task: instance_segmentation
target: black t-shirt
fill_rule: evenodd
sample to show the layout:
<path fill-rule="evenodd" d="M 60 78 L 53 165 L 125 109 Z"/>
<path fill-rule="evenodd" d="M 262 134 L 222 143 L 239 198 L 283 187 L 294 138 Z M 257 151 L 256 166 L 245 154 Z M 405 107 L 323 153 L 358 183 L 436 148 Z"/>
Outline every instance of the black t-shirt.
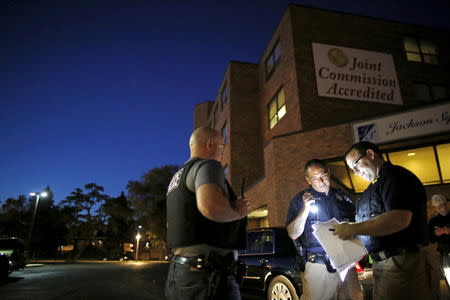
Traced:
<path fill-rule="evenodd" d="M 413 173 L 402 167 L 387 162 L 381 167 L 378 178 L 374 180 L 364 192 L 357 204 L 357 222 L 364 221 L 391 210 L 407 210 L 412 212 L 412 218 L 409 226 L 405 229 L 390 235 L 380 237 L 368 236 L 359 236 L 362 241 L 370 253 L 386 249 L 401 248 L 407 248 L 419 244 L 425 244 L 427 241 L 427 226 L 426 203 L 427 199 L 425 190 L 421 182 Z"/>

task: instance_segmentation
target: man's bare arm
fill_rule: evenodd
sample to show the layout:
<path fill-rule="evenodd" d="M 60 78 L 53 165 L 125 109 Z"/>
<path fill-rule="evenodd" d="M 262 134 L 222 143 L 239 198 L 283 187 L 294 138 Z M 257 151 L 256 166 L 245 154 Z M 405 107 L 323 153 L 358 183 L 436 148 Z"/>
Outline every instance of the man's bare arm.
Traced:
<path fill-rule="evenodd" d="M 302 235 L 304 231 L 305 225 L 308 215 L 311 210 L 311 205 L 316 202 L 315 201 L 315 200 L 311 193 L 307 192 L 306 192 L 302 194 L 303 207 L 299 212 L 296 218 L 289 224 L 287 228 L 290 238 L 294 240 L 301 236 Z"/>
<path fill-rule="evenodd" d="M 287 229 L 289 237 L 294 240 L 301 236 L 301 235 L 304 231 L 306 221 L 310 210 L 310 206 L 304 206 L 300 211 L 296 218 L 288 225 Z"/>
<path fill-rule="evenodd" d="M 231 207 L 229 199 L 224 195 L 220 186 L 214 183 L 207 183 L 209 184 L 204 184 L 198 187 L 196 191 L 197 207 L 204 217 L 216 222 L 229 222 L 241 219 L 249 213 L 249 203 L 247 199 L 238 199 Z"/>
<path fill-rule="evenodd" d="M 334 231 L 333 235 L 338 235 L 341 239 L 346 240 L 354 237 L 358 235 L 377 236 L 386 236 L 400 231 L 408 227 L 412 218 L 412 212 L 407 210 L 390 210 L 380 215 L 365 221 L 357 223 L 344 223 L 333 226 Z"/>

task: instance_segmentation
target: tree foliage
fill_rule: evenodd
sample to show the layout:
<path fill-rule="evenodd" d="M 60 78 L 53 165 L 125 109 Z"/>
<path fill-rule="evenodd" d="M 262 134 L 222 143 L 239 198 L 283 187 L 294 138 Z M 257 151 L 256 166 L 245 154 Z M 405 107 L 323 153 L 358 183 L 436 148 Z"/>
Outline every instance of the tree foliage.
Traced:
<path fill-rule="evenodd" d="M 93 221 L 93 217 L 97 217 L 92 210 L 94 206 L 100 206 L 110 197 L 104 193 L 104 188 L 96 183 L 89 183 L 84 186 L 84 190 L 81 188 L 77 188 L 60 203 L 64 206 L 68 206 L 74 209 L 76 213 L 77 218 L 82 221 L 89 222 Z"/>
<path fill-rule="evenodd" d="M 115 198 L 110 198 L 100 207 L 99 211 L 102 219 L 104 235 L 106 238 L 104 247 L 111 257 L 120 257 L 123 251 L 122 247 L 122 243 L 130 241 L 132 235 L 133 221 L 133 211 L 130 204 L 123 191 L 120 196 Z"/>
<path fill-rule="evenodd" d="M 151 169 L 141 177 L 139 181 L 129 181 L 127 188 L 128 190 L 128 197 L 131 202 L 135 212 L 136 220 L 139 224 L 143 226 L 145 233 L 149 239 L 154 239 L 154 243 L 163 242 L 166 238 L 166 192 L 171 179 L 179 167 L 174 165 L 167 165 L 157 168 Z"/>
<path fill-rule="evenodd" d="M 73 254 L 77 258 L 83 251 L 91 246 L 93 242 L 104 241 L 101 251 L 107 256 L 121 256 L 123 249 L 123 243 L 134 241 L 138 225 L 142 225 L 141 235 L 143 235 L 142 241 L 146 241 L 152 247 L 160 248 L 165 246 L 166 232 L 166 191 L 173 174 L 178 170 L 178 166 L 172 165 L 167 165 L 149 170 L 138 181 L 129 181 L 127 187 L 128 197 L 123 192 L 117 197 L 111 197 L 104 193 L 104 188 L 96 183 L 88 183 L 81 187 L 77 188 L 56 205 L 52 189 L 48 186 L 42 191 L 47 193 L 47 197 L 40 197 L 36 207 L 37 197 L 27 197 L 21 194 L 16 198 L 9 198 L 2 202 L 0 208 L 0 235 L 19 237 L 28 244 L 31 255 L 43 257 L 49 257 L 56 256 L 59 246 L 74 243 L 77 249 Z M 35 207 L 36 211 L 35 220 L 31 239 L 28 239 Z"/>
<path fill-rule="evenodd" d="M 6 199 L 0 210 L 0 236 L 14 236 L 24 240 L 27 236 L 28 231 L 30 223 L 29 217 L 31 216 L 29 206 L 27 206 L 27 198 L 23 195 L 19 195 L 18 198 L 10 198 Z"/>

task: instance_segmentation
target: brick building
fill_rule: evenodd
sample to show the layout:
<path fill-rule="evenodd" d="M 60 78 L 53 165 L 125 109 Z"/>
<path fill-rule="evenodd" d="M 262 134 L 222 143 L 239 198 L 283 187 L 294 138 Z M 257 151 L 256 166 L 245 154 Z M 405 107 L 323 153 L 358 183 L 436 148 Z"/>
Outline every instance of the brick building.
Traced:
<path fill-rule="evenodd" d="M 232 61 L 228 66 L 215 100 L 198 104 L 194 113 L 194 127 L 211 126 L 222 132 L 226 139 L 223 164 L 234 189 L 240 193 L 243 179 L 245 178 L 245 193 L 252 206 L 250 227 L 284 225 L 289 202 L 299 190 L 306 188 L 303 171 L 304 162 L 312 158 L 325 159 L 330 165 L 333 184 L 345 190 L 355 199 L 368 185 L 349 172 L 343 160 L 343 154 L 350 145 L 359 140 L 369 140 L 379 145 L 389 160 L 413 170 L 426 186 L 429 197 L 437 191 L 450 196 L 450 102 L 448 97 L 450 85 L 450 50 L 449 31 L 306 7 L 290 4 L 257 64 Z"/>

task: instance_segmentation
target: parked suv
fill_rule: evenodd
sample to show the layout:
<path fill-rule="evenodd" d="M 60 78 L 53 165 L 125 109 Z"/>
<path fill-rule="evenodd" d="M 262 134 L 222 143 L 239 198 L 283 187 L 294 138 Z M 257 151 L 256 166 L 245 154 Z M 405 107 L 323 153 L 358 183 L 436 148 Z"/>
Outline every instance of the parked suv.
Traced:
<path fill-rule="evenodd" d="M 289 237 L 285 228 L 281 227 L 273 227 L 252 230 L 248 231 L 247 238 L 247 249 L 239 251 L 239 259 L 247 265 L 247 271 L 243 278 L 241 286 L 241 292 L 243 296 L 266 295 L 267 299 L 287 299 L 298 300 L 302 290 L 300 271 L 296 259 L 296 250 L 293 242 Z"/>
<path fill-rule="evenodd" d="M 20 269 L 25 267 L 26 263 L 26 254 L 25 247 L 24 243 L 20 240 L 16 238 L 8 238 L 2 237 L 4 238 L 0 238 L 0 271 L 2 276 L 6 276 L 13 271 Z M 6 270 L 6 265 L 9 267 Z"/>

